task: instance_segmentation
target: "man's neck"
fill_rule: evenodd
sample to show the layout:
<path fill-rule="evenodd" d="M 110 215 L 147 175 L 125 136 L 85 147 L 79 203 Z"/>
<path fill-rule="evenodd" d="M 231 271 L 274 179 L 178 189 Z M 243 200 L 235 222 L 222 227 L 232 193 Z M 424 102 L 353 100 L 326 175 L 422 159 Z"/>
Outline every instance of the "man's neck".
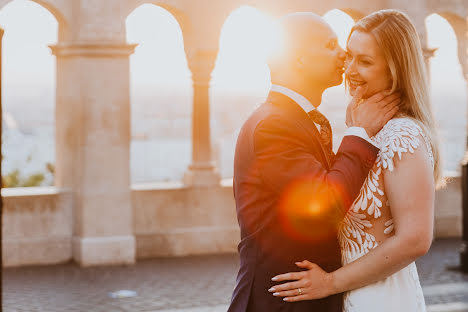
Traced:
<path fill-rule="evenodd" d="M 307 86 L 297 83 L 296 84 L 279 80 L 272 80 L 272 84 L 275 84 L 280 86 L 285 87 L 301 95 L 307 99 L 315 108 L 318 108 L 321 103 L 324 90 L 314 88 L 309 85 Z"/>

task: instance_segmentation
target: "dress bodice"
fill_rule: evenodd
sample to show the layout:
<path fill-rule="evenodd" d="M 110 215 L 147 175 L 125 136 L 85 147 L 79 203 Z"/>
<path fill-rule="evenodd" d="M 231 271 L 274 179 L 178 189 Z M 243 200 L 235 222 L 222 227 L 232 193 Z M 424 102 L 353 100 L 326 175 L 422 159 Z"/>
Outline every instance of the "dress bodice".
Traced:
<path fill-rule="evenodd" d="M 394 234 L 394 227 L 390 204 L 385 193 L 384 170 L 393 171 L 395 165 L 394 160 L 396 156 L 401 160 L 405 153 L 413 153 L 421 144 L 425 144 L 432 164 L 434 166 L 431 146 L 425 134 L 416 121 L 410 118 L 396 118 L 389 121 L 378 134 L 371 138 L 380 149 L 379 154 L 362 187 L 358 196 L 347 213 L 340 227 L 338 235 L 341 247 L 343 265 L 353 261 L 367 253 L 388 237 Z"/>

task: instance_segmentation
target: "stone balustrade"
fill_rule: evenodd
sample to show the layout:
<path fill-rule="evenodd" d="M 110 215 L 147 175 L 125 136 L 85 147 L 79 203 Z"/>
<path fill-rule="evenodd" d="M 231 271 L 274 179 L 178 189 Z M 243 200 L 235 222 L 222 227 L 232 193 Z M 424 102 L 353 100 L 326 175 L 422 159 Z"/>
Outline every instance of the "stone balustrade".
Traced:
<path fill-rule="evenodd" d="M 181 183 L 157 183 L 132 185 L 131 198 L 133 214 L 133 226 L 136 243 L 136 259 L 159 257 L 236 252 L 240 236 L 236 215 L 231 180 L 223 180 L 218 186 L 202 188 L 188 187 Z M 4 189 L 2 193 L 4 199 L 3 248 L 4 266 L 38 265 L 53 264 L 72 260 L 72 236 L 73 230 L 71 194 L 65 190 L 54 188 L 20 188 L 18 189 Z M 461 194 L 460 177 L 451 177 L 447 187 L 436 192 L 435 223 L 435 237 L 461 237 Z"/>

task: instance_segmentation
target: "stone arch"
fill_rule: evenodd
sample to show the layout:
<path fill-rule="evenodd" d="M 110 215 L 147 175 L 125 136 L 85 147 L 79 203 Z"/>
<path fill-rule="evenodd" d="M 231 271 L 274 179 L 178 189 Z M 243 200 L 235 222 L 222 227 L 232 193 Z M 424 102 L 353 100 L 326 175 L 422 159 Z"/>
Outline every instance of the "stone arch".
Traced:
<path fill-rule="evenodd" d="M 128 2 L 126 10 L 124 10 L 124 20 L 125 22 L 129 15 L 141 6 L 145 4 L 151 4 L 164 9 L 170 13 L 174 18 L 177 22 L 182 32 L 183 44 L 186 55 L 190 55 L 189 48 L 193 45 L 192 41 L 196 40 L 194 37 L 193 23 L 189 15 L 185 12 L 184 8 L 173 5 L 170 0 L 134 0 L 129 2 Z"/>
<path fill-rule="evenodd" d="M 252 5 L 242 5 L 234 9 L 227 15 L 221 28 L 219 39 L 219 50 L 216 65 L 213 71 L 212 85 L 213 131 L 214 154 L 222 178 L 231 178 L 233 174 L 232 165 L 237 134 L 243 122 L 258 103 L 264 101 L 270 87 L 269 71 L 263 56 L 266 56 L 269 49 L 269 27 L 270 15 L 256 6 Z M 237 109 L 233 111 L 229 108 L 235 103 Z"/>
<path fill-rule="evenodd" d="M 147 4 L 152 4 L 162 8 L 169 12 L 176 20 L 178 22 L 179 26 L 183 32 L 190 29 L 190 25 L 188 15 L 185 14 L 182 8 L 177 7 L 172 4 L 171 1 L 145 0 L 134 0 L 130 1 L 126 10 L 124 10 L 124 20 L 126 20 L 129 15 L 142 5 Z"/>
<path fill-rule="evenodd" d="M 465 18 L 457 14 L 452 12 L 443 11 L 441 12 L 434 12 L 445 19 L 451 26 L 457 38 L 458 56 L 459 61 L 462 67 L 465 79 L 468 79 L 468 62 L 467 58 L 468 58 L 467 52 L 468 46 L 468 41 L 467 37 L 468 27 Z"/>
<path fill-rule="evenodd" d="M 444 151 L 444 169 L 451 171 L 458 171 L 459 169 L 457 165 L 465 152 L 466 136 L 466 92 L 466 71 L 463 67 L 465 60 L 459 56 L 465 52 L 461 51 L 464 38 L 460 38 L 456 33 L 454 26 L 454 17 L 446 14 L 435 13 L 426 17 L 426 26 L 428 29 L 428 44 L 431 49 L 433 47 L 439 49 L 431 60 L 431 100 L 440 131 L 441 140 L 440 144 Z M 444 27 L 442 29 L 434 27 L 437 25 L 428 23 L 429 17 L 434 21 L 443 22 Z M 434 37 L 438 37 L 438 42 L 434 41 Z M 450 42 L 446 39 L 450 37 Z"/>
<path fill-rule="evenodd" d="M 248 5 L 242 5 L 232 10 L 227 14 L 223 24 L 220 31 L 219 41 L 220 53 L 224 52 L 220 49 L 225 49 L 226 47 L 221 46 L 226 43 L 226 40 L 232 39 L 232 36 L 235 36 L 244 43 L 242 46 L 249 46 L 245 44 L 250 42 L 250 46 L 257 44 L 251 40 L 250 34 L 258 32 L 263 33 L 264 31 L 268 31 L 268 29 L 263 27 L 268 23 L 274 21 L 268 19 L 268 15 L 262 10 L 257 7 Z M 235 22 L 240 22 L 236 19 L 239 13 L 244 14 L 243 17 L 246 18 L 246 23 L 240 24 Z M 249 21 L 251 22 L 258 21 L 257 28 L 252 29 L 247 26 L 250 25 Z M 231 23 L 235 23 L 236 31 L 232 29 L 233 24 Z M 235 34 L 238 30 L 245 35 L 239 34 Z M 226 29 L 231 32 L 226 35 Z M 248 33 L 245 28 L 249 28 Z M 256 51 L 252 51 L 252 54 L 256 53 Z M 219 55 L 217 65 L 219 64 Z M 230 47 L 235 48 L 239 46 Z M 242 27 L 240 30 L 238 27 Z"/>
<path fill-rule="evenodd" d="M 56 124 L 56 117 L 54 113 L 56 105 L 56 91 L 57 81 L 54 68 L 56 63 L 48 48 L 47 44 L 57 41 L 59 25 L 56 17 L 46 8 L 37 1 L 25 1 L 26 7 L 12 7 L 13 0 L 6 4 L 4 2 L 1 8 L 5 14 L 5 28 L 9 39 L 3 38 L 4 74 L 6 79 L 2 79 L 5 85 L 4 94 L 6 107 L 13 117 L 19 113 L 12 107 L 19 107 L 19 109 L 28 109 L 33 106 L 36 111 L 28 114 L 37 114 L 37 119 L 45 123 L 41 129 L 33 128 L 30 123 L 25 123 L 24 127 L 31 130 L 25 132 L 21 131 L 21 124 L 17 125 L 13 124 L 11 131 L 20 135 L 21 148 L 14 147 L 10 150 L 19 155 L 34 155 L 35 161 L 30 169 L 25 169 L 27 175 L 31 175 L 31 169 L 43 173 L 45 168 L 38 169 L 37 164 L 44 162 L 48 164 L 47 168 L 56 160 L 53 155 L 56 148 L 52 145 L 56 140 L 56 135 L 47 135 L 45 140 L 41 140 L 41 146 L 46 145 L 37 158 L 37 143 L 31 143 L 30 139 L 35 137 L 44 130 L 50 133 Z M 37 14 L 30 18 L 37 21 L 36 29 L 32 32 L 24 21 L 18 17 L 30 13 Z M 52 179 L 46 178 L 45 182 L 54 182 L 53 174 Z M 19 160 L 23 165 L 30 161 Z M 25 94 L 24 89 L 29 90 Z"/>
<path fill-rule="evenodd" d="M 68 14 L 69 8 L 69 3 L 72 3 L 61 0 L 28 0 L 38 4 L 52 14 L 58 23 L 58 41 L 64 41 L 70 38 L 71 32 L 69 25 L 69 20 L 70 14 Z M 7 5 L 16 0 L 0 0 L 0 11 Z"/>
<path fill-rule="evenodd" d="M 130 126 L 132 135 L 130 160 L 131 174 L 131 183 L 142 183 L 160 181 L 173 178 L 182 179 L 183 174 L 190 162 L 190 131 L 191 81 L 184 46 L 182 29 L 174 14 L 164 7 L 150 3 L 142 3 L 127 16 L 126 25 L 127 41 L 134 43 L 141 44 L 130 57 L 130 107 L 132 111 Z M 171 137 L 171 141 L 166 140 L 162 136 Z M 150 121 L 157 119 L 156 123 Z"/>

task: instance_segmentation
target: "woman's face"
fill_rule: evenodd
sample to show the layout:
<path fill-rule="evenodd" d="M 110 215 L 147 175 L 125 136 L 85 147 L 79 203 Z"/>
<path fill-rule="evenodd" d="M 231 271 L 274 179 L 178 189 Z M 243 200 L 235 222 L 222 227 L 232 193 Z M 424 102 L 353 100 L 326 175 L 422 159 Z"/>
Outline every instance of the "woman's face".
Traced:
<path fill-rule="evenodd" d="M 347 46 L 347 55 L 345 63 L 345 74 L 351 96 L 353 96 L 358 86 L 362 86 L 366 91 L 363 98 L 367 98 L 375 94 L 391 87 L 392 83 L 391 75 L 383 53 L 372 35 L 361 31 L 354 31 L 349 39 Z"/>

